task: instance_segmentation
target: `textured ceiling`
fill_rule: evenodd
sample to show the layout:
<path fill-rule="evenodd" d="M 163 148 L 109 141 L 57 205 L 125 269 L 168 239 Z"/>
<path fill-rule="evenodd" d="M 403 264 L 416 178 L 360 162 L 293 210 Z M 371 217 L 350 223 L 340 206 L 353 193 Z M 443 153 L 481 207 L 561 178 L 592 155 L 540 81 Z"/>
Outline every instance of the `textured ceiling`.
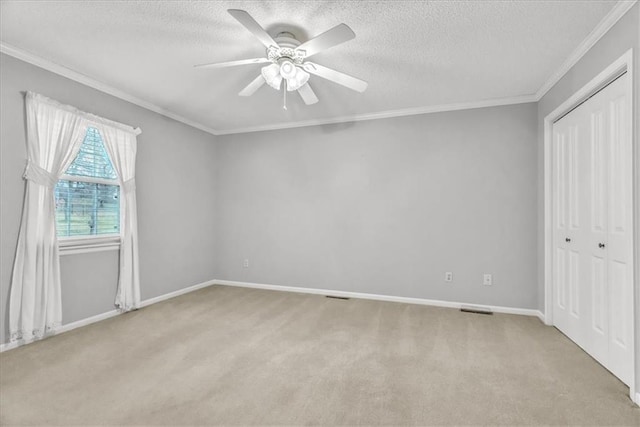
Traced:
<path fill-rule="evenodd" d="M 210 1 L 2 1 L 0 8 L 0 40 L 5 44 L 69 68 L 204 126 L 224 132 L 274 124 L 315 120 L 458 103 L 467 103 L 534 94 L 615 5 L 614 1 L 533 1 Z M 261 64 L 222 69 L 193 69 L 194 64 L 264 56 L 264 47 L 226 11 L 229 7 L 246 10 L 269 31 L 291 27 L 303 41 L 341 23 L 349 25 L 357 35 L 355 39 L 314 56 L 315 62 L 361 78 L 370 83 L 367 91 L 361 94 L 314 76 L 309 81 L 321 102 L 306 107 L 296 93 L 289 96 L 289 110 L 281 109 L 282 95 L 266 85 L 250 98 L 238 97 L 237 93 L 260 73 Z"/>

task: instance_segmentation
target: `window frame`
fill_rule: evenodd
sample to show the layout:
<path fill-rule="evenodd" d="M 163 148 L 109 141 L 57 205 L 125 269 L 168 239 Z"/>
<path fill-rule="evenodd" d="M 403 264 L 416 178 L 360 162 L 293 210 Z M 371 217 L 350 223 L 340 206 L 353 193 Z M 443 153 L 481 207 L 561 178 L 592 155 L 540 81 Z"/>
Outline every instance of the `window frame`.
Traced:
<path fill-rule="evenodd" d="M 114 250 L 119 250 L 122 238 L 122 230 L 119 226 L 119 233 L 90 235 L 70 236 L 65 236 L 61 237 L 57 235 L 57 227 L 56 230 L 56 236 L 58 244 L 60 256 L 85 253 Z M 118 178 L 112 180 L 108 179 L 77 175 L 68 175 L 66 172 L 58 178 L 58 182 L 63 181 L 83 182 L 95 184 L 99 184 L 119 187 L 119 194 L 122 194 L 122 187 Z M 119 214 L 121 220 L 122 211 L 121 206 L 119 206 Z M 111 162 L 110 156 L 109 161 Z"/>

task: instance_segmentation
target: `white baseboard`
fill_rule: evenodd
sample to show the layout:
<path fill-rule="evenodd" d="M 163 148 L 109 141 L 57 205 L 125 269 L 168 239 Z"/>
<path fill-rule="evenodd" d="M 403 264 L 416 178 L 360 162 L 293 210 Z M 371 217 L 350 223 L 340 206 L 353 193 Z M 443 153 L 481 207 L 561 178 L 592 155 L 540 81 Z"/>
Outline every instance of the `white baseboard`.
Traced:
<path fill-rule="evenodd" d="M 116 309 L 110 311 L 83 319 L 63 325 L 54 332 L 54 335 L 60 334 L 66 332 L 94 323 L 119 315 L 121 313 Z"/>
<path fill-rule="evenodd" d="M 47 336 L 54 336 L 66 332 L 119 315 L 121 312 L 115 309 L 110 311 L 93 316 L 63 325 Z M 140 308 L 144 307 L 169 299 L 191 292 L 213 285 L 215 281 L 211 280 L 162 295 L 141 301 Z M 30 339 L 26 340 L 22 340 L 1 344 L 0 345 L 0 353 L 6 351 L 34 342 L 34 339 Z"/>
<path fill-rule="evenodd" d="M 120 312 L 116 309 L 93 316 L 63 325 L 50 333 L 46 336 L 48 337 L 60 334 L 65 332 L 110 318 L 118 315 Z M 7 343 L 0 344 L 0 353 L 6 351 L 40 340 L 31 338 L 32 339 L 25 339 Z"/>
<path fill-rule="evenodd" d="M 35 341 L 34 339 L 26 339 L 22 340 L 19 340 L 11 342 L 0 344 L 0 353 L 6 351 L 28 344 L 29 344 Z"/>
<path fill-rule="evenodd" d="M 210 280 L 189 287 L 180 289 L 172 292 L 155 297 L 145 300 L 141 302 L 140 307 L 141 308 L 172 298 L 188 293 L 210 286 L 215 284 L 216 280 Z"/>
<path fill-rule="evenodd" d="M 375 300 L 442 307 L 459 309 L 462 306 L 474 306 L 471 304 L 458 302 L 417 298 L 392 296 L 375 294 L 330 290 L 313 288 L 297 287 L 253 283 L 223 280 L 214 280 L 214 285 L 219 285 L 250 288 L 289 292 L 324 295 L 361 299 Z M 539 310 L 507 307 L 499 306 L 482 306 L 479 308 L 488 309 L 496 313 L 513 314 L 519 315 L 534 316 L 540 318 L 544 317 Z"/>
<path fill-rule="evenodd" d="M 28 344 L 34 340 L 23 340 L 21 341 L 17 341 L 6 343 L 0 344 L 0 353 L 6 351 L 16 348 L 20 346 Z"/>

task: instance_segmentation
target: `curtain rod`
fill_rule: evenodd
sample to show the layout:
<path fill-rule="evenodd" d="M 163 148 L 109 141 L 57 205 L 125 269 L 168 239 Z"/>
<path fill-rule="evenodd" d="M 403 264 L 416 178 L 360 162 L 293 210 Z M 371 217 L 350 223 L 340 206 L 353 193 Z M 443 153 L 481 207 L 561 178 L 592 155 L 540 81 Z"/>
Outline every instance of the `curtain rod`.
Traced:
<path fill-rule="evenodd" d="M 64 110 L 75 113 L 82 116 L 91 121 L 110 126 L 138 135 L 142 133 L 141 129 L 138 127 L 135 128 L 129 125 L 101 117 L 92 113 L 83 111 L 73 106 L 64 104 L 40 94 L 30 91 L 25 91 L 25 96 L 29 98 L 50 104 Z"/>

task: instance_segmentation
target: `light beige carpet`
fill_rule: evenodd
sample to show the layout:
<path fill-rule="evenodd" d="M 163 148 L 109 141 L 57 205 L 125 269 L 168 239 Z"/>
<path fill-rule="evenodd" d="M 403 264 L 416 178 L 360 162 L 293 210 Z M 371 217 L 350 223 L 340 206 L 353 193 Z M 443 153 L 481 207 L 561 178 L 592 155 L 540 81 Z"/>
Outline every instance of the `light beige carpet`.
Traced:
<path fill-rule="evenodd" d="M 59 425 L 190 425 L 321 424 L 325 425 L 534 424 L 640 425 L 640 411 L 628 398 L 628 388 L 554 328 L 544 326 L 537 318 L 509 315 L 480 315 L 433 307 L 361 300 L 335 300 L 320 296 L 214 286 L 1 354 L 0 359 L 0 420 L 2 424 Z"/>

